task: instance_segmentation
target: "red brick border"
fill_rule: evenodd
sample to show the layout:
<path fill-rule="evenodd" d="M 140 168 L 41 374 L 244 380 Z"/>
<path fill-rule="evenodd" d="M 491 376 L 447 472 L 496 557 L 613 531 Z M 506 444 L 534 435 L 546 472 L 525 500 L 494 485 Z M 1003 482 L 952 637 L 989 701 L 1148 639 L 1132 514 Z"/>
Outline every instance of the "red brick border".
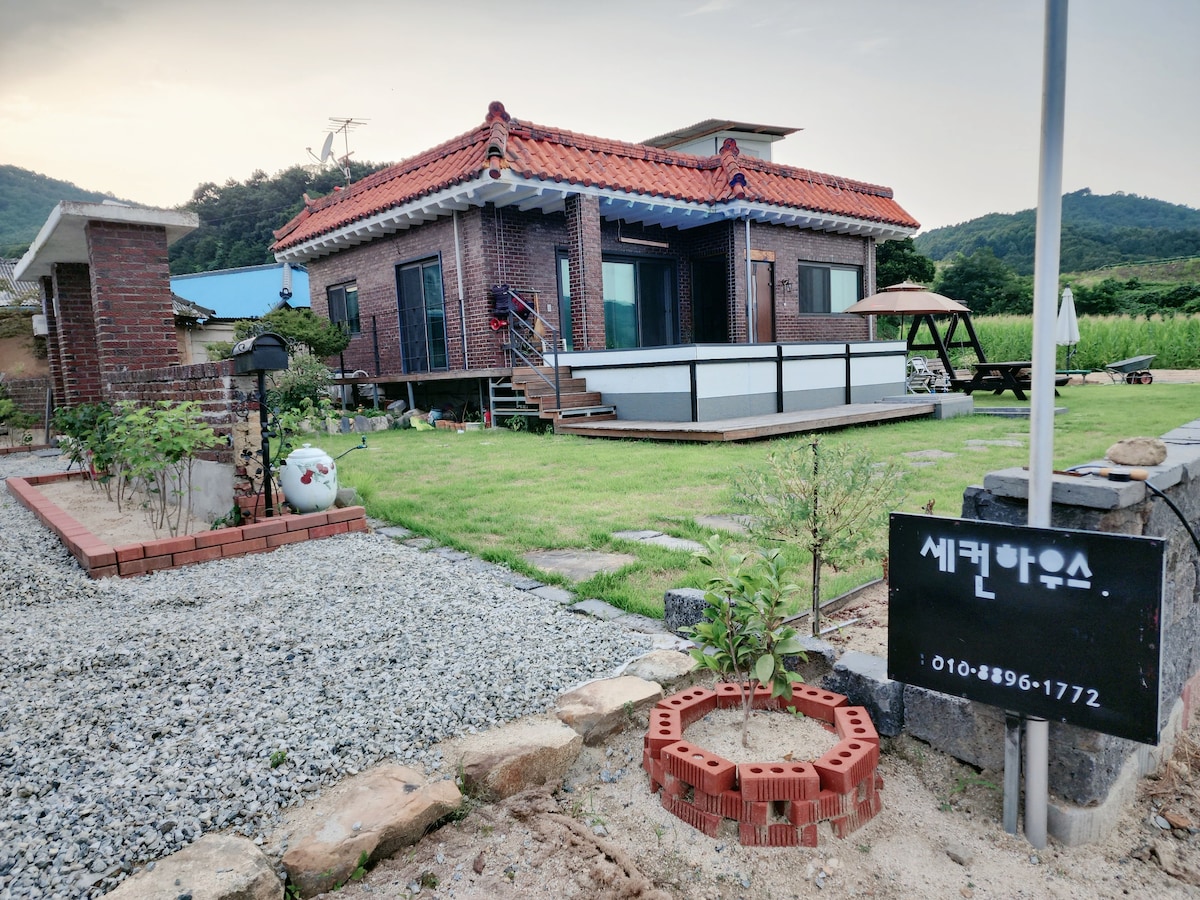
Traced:
<path fill-rule="evenodd" d="M 808 686 L 795 686 L 792 698 L 771 700 L 769 690 L 755 690 L 754 707 L 784 710 L 791 707 L 826 724 L 839 736 L 839 744 L 813 762 L 732 763 L 684 739 L 685 728 L 714 709 L 739 705 L 745 685 L 721 683 L 713 690 L 693 688 L 662 699 L 651 712 L 650 726 L 644 740 L 643 765 L 649 775 L 651 792 L 662 791 L 662 806 L 682 820 L 709 836 L 715 836 L 723 819 L 738 822 L 740 843 L 750 846 L 817 846 L 817 823 L 829 821 L 835 834 L 842 839 L 880 812 L 879 737 L 865 708 L 849 706 L 846 696 Z"/>
<path fill-rule="evenodd" d="M 83 473 L 76 472 L 7 478 L 8 491 L 61 540 L 90 577 L 133 576 L 161 569 L 175 568 L 215 559 L 234 557 L 268 551 L 278 546 L 350 532 L 368 530 L 364 507 L 358 506 L 300 515 L 287 514 L 243 526 L 114 547 L 106 544 L 86 530 L 84 526 L 45 497 L 36 487 L 40 484 L 83 478 Z"/>

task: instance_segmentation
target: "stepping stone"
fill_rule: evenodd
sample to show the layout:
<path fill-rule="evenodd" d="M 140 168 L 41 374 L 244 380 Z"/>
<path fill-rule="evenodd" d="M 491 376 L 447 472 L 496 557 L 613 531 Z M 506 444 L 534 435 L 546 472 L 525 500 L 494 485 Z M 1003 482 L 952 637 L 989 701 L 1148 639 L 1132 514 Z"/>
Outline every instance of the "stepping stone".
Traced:
<path fill-rule="evenodd" d="M 703 545 L 695 541 L 675 537 L 663 534 L 657 536 L 645 539 L 643 543 L 652 544 L 670 549 L 678 550 L 688 552 L 693 552 L 702 551 L 706 549 Z"/>
<path fill-rule="evenodd" d="M 739 515 L 707 515 L 695 517 L 696 524 L 705 529 L 712 529 L 737 534 L 745 534 L 749 532 L 751 517 Z"/>
<path fill-rule="evenodd" d="M 532 593 L 538 596 L 551 601 L 565 604 L 571 602 L 575 599 L 575 595 L 569 591 L 559 587 L 550 585 L 543 585 L 530 591 Z"/>
<path fill-rule="evenodd" d="M 584 581 L 602 572 L 614 572 L 625 566 L 637 561 L 636 557 L 628 554 L 612 553 L 573 549 L 538 551 L 526 554 L 523 558 L 526 562 L 543 570 L 563 575 L 573 581 Z"/>
<path fill-rule="evenodd" d="M 592 598 L 576 603 L 568 608 L 572 612 L 589 615 L 602 620 L 613 620 L 625 615 L 624 611 L 603 601 Z"/>
<path fill-rule="evenodd" d="M 659 536 L 662 536 L 662 532 L 651 530 L 629 530 L 627 531 L 621 531 L 613 533 L 613 537 L 618 539 L 634 541 L 642 541 Z"/>
<path fill-rule="evenodd" d="M 402 527 L 389 525 L 375 528 L 375 532 L 395 540 L 402 540 L 412 536 L 412 532 Z"/>
<path fill-rule="evenodd" d="M 433 539 L 425 537 L 417 537 L 403 541 L 404 545 L 421 550 L 425 550 L 437 544 Z"/>
<path fill-rule="evenodd" d="M 469 559 L 471 554 L 449 548 L 444 547 L 440 547 L 432 551 L 437 555 L 451 562 L 460 562 Z"/>
<path fill-rule="evenodd" d="M 622 531 L 613 533 L 613 538 L 652 544 L 678 550 L 693 552 L 704 549 L 703 545 L 693 541 L 670 536 L 658 531 L 647 530 L 639 531 Z"/>
<path fill-rule="evenodd" d="M 957 455 L 956 454 L 938 449 L 927 449 L 924 450 L 905 452 L 903 456 L 914 459 L 925 459 L 930 460 L 934 459 L 951 458 Z"/>

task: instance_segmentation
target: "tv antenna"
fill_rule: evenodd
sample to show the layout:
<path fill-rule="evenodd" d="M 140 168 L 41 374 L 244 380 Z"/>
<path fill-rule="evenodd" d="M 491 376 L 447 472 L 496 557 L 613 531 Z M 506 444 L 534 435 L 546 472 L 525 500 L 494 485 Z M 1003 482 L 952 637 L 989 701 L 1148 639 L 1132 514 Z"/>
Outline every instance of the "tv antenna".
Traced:
<path fill-rule="evenodd" d="M 348 141 L 349 132 L 367 124 L 368 119 L 355 117 L 329 117 L 330 125 L 323 144 L 320 156 L 314 153 L 311 147 L 305 149 L 316 162 L 318 166 L 322 166 L 331 161 L 341 169 L 348 186 L 351 178 L 349 163 L 352 152 L 349 148 Z M 340 157 L 334 156 L 333 145 L 336 134 L 342 134 L 344 143 L 344 154 Z"/>

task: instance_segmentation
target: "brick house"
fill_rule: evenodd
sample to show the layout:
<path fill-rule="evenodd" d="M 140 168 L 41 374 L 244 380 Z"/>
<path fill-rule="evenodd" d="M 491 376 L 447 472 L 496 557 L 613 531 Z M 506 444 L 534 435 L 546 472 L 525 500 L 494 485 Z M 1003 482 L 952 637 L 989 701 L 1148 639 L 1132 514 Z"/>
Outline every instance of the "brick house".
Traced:
<path fill-rule="evenodd" d="M 874 290 L 876 241 L 910 236 L 920 226 L 894 199 L 890 189 L 771 162 L 770 145 L 795 129 L 711 120 L 637 145 L 520 122 L 495 101 L 479 127 L 307 205 L 276 236 L 275 259 L 308 267 L 313 312 L 346 323 L 353 337 L 339 364 L 371 374 L 375 383 L 459 392 L 491 404 L 515 366 L 553 361 L 586 377 L 590 393 L 577 410 L 602 412 L 596 398 L 625 417 L 695 420 L 743 412 L 809 408 L 903 392 L 903 348 L 870 344 L 869 321 L 840 311 Z M 496 285 L 514 289 L 520 315 L 498 323 Z M 515 326 L 524 324 L 537 340 L 521 342 Z"/>

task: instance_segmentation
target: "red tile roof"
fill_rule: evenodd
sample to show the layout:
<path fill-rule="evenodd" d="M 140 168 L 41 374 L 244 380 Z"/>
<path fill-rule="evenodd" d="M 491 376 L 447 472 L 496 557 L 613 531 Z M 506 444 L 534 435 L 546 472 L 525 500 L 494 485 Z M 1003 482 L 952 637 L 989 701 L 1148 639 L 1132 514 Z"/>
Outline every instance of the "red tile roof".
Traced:
<path fill-rule="evenodd" d="M 275 252 L 293 248 L 368 218 L 468 182 L 487 183 L 508 173 L 530 182 L 589 187 L 616 194 L 663 198 L 717 209 L 730 203 L 748 203 L 806 211 L 820 216 L 874 223 L 900 230 L 916 230 L 920 225 L 894 200 L 891 189 L 739 155 L 734 141 L 728 140 L 718 156 L 703 157 L 548 128 L 512 119 L 499 102 L 493 102 L 486 121 L 473 130 L 311 203 L 276 234 Z"/>

